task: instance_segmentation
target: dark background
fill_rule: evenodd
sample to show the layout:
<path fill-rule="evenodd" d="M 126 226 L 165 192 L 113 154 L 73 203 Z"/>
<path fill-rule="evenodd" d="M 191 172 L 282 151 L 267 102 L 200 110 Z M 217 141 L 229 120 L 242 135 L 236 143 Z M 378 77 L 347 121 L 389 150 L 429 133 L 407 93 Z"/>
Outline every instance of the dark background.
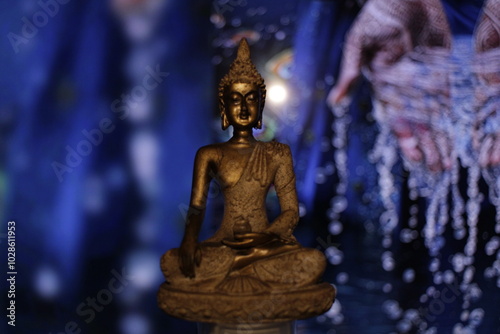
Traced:
<path fill-rule="evenodd" d="M 189 0 L 39 1 L 0 2 L 0 208 L 2 253 L 6 254 L 7 221 L 16 221 L 16 328 L 9 326 L 3 314 L 2 333 L 122 333 L 126 334 L 195 333 L 197 325 L 169 317 L 157 308 L 155 294 L 163 279 L 159 267 L 160 254 L 180 244 L 190 191 L 193 157 L 198 147 L 227 139 L 230 133 L 221 132 L 217 106 L 217 84 L 235 56 L 235 43 L 244 35 L 250 42 L 254 61 L 269 87 L 280 85 L 289 92 L 284 104 L 267 99 L 263 129 L 258 135 L 263 141 L 275 138 L 290 145 L 294 155 L 302 217 L 295 234 L 302 244 L 323 250 L 331 263 L 324 278 L 338 287 L 338 299 L 328 314 L 297 323 L 298 333 L 453 333 L 454 325 L 461 323 L 462 297 L 456 285 L 434 284 L 430 267 L 431 259 L 421 237 L 405 243 L 398 233 L 407 225 L 409 207 L 426 205 L 407 199 L 406 173 L 400 163 L 394 169 L 400 196 L 397 203 L 402 225 L 395 232 L 392 248 L 396 263 L 392 269 L 382 265 L 385 250 L 377 221 L 384 210 L 380 199 L 376 168 L 367 160 L 379 129 L 371 116 L 370 88 L 365 81 L 356 88 L 354 103 L 342 125 L 348 136 L 343 146 L 332 147 L 334 117 L 324 101 L 337 76 L 344 36 L 363 1 L 337 1 Z M 485 311 L 476 333 L 500 333 L 499 283 L 484 278 L 483 271 L 495 261 L 494 256 L 477 256 L 475 277 L 483 293 L 468 309 Z M 443 2 L 453 33 L 472 33 L 482 2 L 449 0 Z M 218 189 L 213 189 L 203 233 L 204 238 L 215 230 L 222 204 Z M 342 180 L 338 152 L 346 153 L 348 174 L 345 191 L 337 189 Z M 460 243 L 451 241 L 442 252 L 442 263 L 463 247 Z M 153 71 L 164 73 L 157 77 L 155 88 L 145 88 L 144 79 Z M 484 248 L 483 233 L 492 234 L 491 225 L 480 224 L 478 249 Z M 494 209 L 486 205 L 480 220 L 493 222 Z M 7 305 L 6 270 L 2 270 L 2 304 Z M 270 214 L 276 211 L 275 198 L 270 194 Z M 419 235 L 423 222 L 413 228 Z"/>

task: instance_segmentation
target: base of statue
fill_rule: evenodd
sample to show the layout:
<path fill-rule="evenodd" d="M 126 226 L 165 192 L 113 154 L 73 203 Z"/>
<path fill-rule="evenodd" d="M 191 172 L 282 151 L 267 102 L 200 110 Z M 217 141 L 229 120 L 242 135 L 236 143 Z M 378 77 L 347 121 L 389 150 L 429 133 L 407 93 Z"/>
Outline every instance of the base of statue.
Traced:
<path fill-rule="evenodd" d="M 295 334 L 295 324 L 294 320 L 289 322 L 279 323 L 257 324 L 218 324 L 198 323 L 198 334 Z"/>
<path fill-rule="evenodd" d="M 335 298 L 336 290 L 332 284 L 322 283 L 296 289 L 281 291 L 273 291 L 257 294 L 246 294 L 233 295 L 217 293 L 207 293 L 184 291 L 176 289 L 166 282 L 161 285 L 158 295 L 158 306 L 168 314 L 181 319 L 202 323 L 239 325 L 244 324 L 262 324 L 286 322 L 313 317 L 324 313 L 329 310 Z M 261 333 L 255 330 L 254 334 Z"/>

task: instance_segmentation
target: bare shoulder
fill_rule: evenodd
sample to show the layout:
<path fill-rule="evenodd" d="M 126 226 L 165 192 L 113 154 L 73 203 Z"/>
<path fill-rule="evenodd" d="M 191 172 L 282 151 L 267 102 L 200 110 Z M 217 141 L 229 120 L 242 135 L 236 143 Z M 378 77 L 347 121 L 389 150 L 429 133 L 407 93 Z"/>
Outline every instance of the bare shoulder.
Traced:
<path fill-rule="evenodd" d="M 220 145 L 222 144 L 211 144 L 199 148 L 196 154 L 196 160 L 201 161 L 210 162 L 214 162 L 219 160 L 220 156 L 220 149 L 221 151 Z"/>

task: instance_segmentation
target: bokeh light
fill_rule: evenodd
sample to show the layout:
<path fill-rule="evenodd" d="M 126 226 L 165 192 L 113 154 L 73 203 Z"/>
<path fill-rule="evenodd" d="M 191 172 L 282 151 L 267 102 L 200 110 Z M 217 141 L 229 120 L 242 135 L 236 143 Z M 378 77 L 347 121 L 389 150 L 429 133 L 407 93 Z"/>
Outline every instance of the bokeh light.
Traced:
<path fill-rule="evenodd" d="M 271 102 L 273 102 L 279 104 L 283 103 L 287 99 L 288 93 L 285 87 L 285 86 L 278 84 L 273 84 L 275 85 L 271 85 L 268 89 L 267 96 Z"/>

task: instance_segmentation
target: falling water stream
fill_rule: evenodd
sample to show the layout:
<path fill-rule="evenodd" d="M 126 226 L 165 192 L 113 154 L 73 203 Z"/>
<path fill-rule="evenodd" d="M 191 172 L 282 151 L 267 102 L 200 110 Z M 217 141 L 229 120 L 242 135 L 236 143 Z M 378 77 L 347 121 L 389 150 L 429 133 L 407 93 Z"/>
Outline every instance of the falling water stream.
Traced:
<path fill-rule="evenodd" d="M 391 319 L 396 320 L 399 333 L 415 332 L 429 334 L 438 332 L 431 315 L 436 313 L 436 299 L 446 305 L 453 295 L 461 299 L 461 313 L 453 329 L 453 334 L 474 334 L 486 316 L 485 311 L 476 305 L 485 292 L 481 290 L 477 279 L 482 276 L 489 281 L 496 281 L 496 286 L 500 289 L 500 166 L 481 165 L 477 144 L 487 140 L 488 135 L 494 139 L 500 131 L 500 120 L 496 112 L 500 107 L 500 91 L 497 87 L 488 101 L 489 113 L 480 120 L 482 106 L 475 101 L 474 89 L 481 89 L 471 47 L 471 38 L 455 37 L 453 50 L 445 69 L 449 74 L 451 108 L 438 114 L 439 124 L 430 124 L 447 134 L 453 145 L 451 167 L 438 171 L 431 171 L 422 163 L 416 163 L 403 159 L 404 166 L 408 172 L 408 197 L 415 202 L 419 198 L 425 199 L 425 205 L 409 205 L 409 219 L 406 227 L 402 227 L 399 209 L 400 193 L 399 184 L 395 181 L 394 168 L 400 159 L 397 139 L 394 135 L 388 122 L 378 122 L 379 134 L 369 158 L 375 164 L 378 175 L 379 193 L 384 209 L 379 221 L 384 251 L 381 258 L 381 266 L 386 272 L 394 271 L 396 260 L 391 248 L 395 242 L 395 232 L 399 232 L 398 240 L 407 244 L 422 234 L 430 257 L 428 270 L 432 275 L 432 282 L 420 297 L 420 307 L 404 310 L 396 300 L 388 299 L 383 307 Z M 332 127 L 334 134 L 332 141 L 335 150 L 335 164 L 338 180 L 336 195 L 331 202 L 331 232 L 347 205 L 338 205 L 347 202 L 345 197 L 347 189 L 349 173 L 347 165 L 347 131 L 350 121 L 348 112 L 349 103 L 345 102 L 334 107 L 332 111 L 335 117 Z M 495 224 L 493 235 L 479 236 L 478 225 L 481 211 L 487 201 L 496 208 L 495 221 L 483 221 L 482 224 Z M 476 272 L 476 261 L 480 251 L 493 259 L 483 272 Z M 463 245 L 461 250 L 455 251 L 446 258 L 443 254 L 443 250 L 449 242 Z M 415 269 L 408 268 L 403 271 L 402 282 L 411 283 L 415 278 Z M 423 230 L 419 230 L 418 222 L 419 210 L 424 210 L 425 222 Z M 375 100 L 374 105 L 375 114 L 384 112 L 382 104 Z M 480 237 L 487 238 L 484 249 L 478 249 L 478 242 Z M 500 64 L 488 70 L 499 76 Z M 486 192 L 481 185 L 482 180 L 488 187 Z"/>

